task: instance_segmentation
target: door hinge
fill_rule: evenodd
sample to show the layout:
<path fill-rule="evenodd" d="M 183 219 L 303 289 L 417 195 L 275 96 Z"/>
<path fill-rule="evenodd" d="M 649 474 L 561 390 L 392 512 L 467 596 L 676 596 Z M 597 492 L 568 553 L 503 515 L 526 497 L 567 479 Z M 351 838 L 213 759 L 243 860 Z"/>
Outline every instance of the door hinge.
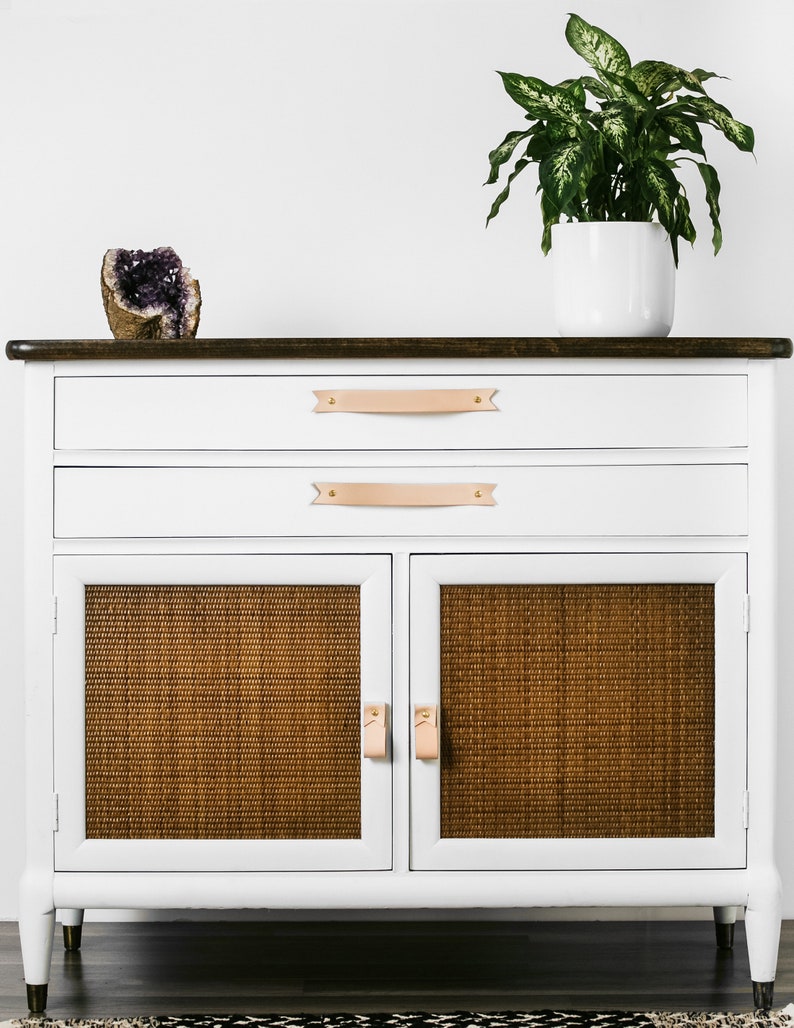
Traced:
<path fill-rule="evenodd" d="M 57 634 L 58 620 L 58 601 L 57 596 L 52 596 L 52 633 L 53 635 Z"/>
<path fill-rule="evenodd" d="M 742 610 L 742 614 L 743 628 L 746 633 L 750 630 L 750 595 L 745 595 L 743 599 Z"/>
<path fill-rule="evenodd" d="M 749 829 L 749 791 L 745 791 L 743 794 L 742 803 L 742 813 L 743 829 Z"/>
<path fill-rule="evenodd" d="M 52 832 L 59 832 L 59 795 L 55 792 L 52 797 Z"/>

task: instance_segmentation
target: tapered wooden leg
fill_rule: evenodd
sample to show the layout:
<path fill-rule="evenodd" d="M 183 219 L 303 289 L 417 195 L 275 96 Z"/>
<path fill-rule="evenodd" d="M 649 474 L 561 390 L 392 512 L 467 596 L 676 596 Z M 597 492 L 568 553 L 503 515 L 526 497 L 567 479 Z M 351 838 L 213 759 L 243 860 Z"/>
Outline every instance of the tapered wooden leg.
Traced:
<path fill-rule="evenodd" d="M 54 923 L 54 910 L 51 916 L 42 915 L 35 920 L 29 916 L 21 916 L 19 923 L 28 1006 L 29 1012 L 38 1014 L 43 1013 L 46 1008 Z"/>
<path fill-rule="evenodd" d="M 49 876 L 32 872 L 25 872 L 20 888 L 20 906 L 19 929 L 29 1010 L 34 1013 L 43 1013 L 46 1007 L 55 919 L 55 911 L 52 905 L 52 885 Z"/>
<path fill-rule="evenodd" d="M 749 959 L 755 1006 L 760 1010 L 768 1010 L 772 1007 L 782 916 L 782 904 L 780 884 L 776 873 L 771 873 L 765 877 L 758 875 L 751 891 L 745 914 L 745 925 Z"/>
<path fill-rule="evenodd" d="M 81 909 L 64 909 L 60 911 L 63 933 L 64 948 L 70 952 L 79 950 L 81 945 L 81 940 L 84 911 Z"/>
<path fill-rule="evenodd" d="M 718 948 L 722 950 L 729 950 L 733 949 L 735 924 L 737 915 L 737 909 L 735 906 L 713 907 L 716 938 Z"/>

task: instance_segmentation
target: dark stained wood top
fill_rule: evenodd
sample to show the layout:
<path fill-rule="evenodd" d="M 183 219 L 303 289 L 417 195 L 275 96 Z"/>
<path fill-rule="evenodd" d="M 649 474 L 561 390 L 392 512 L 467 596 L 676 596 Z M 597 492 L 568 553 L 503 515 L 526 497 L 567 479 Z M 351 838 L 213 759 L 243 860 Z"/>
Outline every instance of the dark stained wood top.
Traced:
<path fill-rule="evenodd" d="M 784 338 L 516 338 L 306 338 L 135 340 L 11 340 L 5 348 L 10 360 L 38 361 L 75 360 L 201 359 L 231 358 L 236 359 L 402 359 L 461 358 L 467 359 L 612 358 L 678 359 L 683 358 L 726 358 L 767 359 L 792 357 L 792 340 Z"/>

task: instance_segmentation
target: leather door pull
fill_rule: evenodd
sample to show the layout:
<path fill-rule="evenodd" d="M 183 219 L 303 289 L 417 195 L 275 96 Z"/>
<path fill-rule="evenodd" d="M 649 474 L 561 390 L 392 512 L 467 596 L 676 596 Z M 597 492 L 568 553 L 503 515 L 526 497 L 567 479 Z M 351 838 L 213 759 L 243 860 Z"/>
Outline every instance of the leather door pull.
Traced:
<path fill-rule="evenodd" d="M 312 502 L 319 505 L 376 506 L 414 507 L 419 506 L 495 506 L 496 502 L 492 495 L 496 483 L 385 483 L 349 482 L 338 483 L 314 482 L 318 495 Z"/>
<path fill-rule="evenodd" d="M 386 704 L 365 704 L 363 708 L 363 757 L 368 758 L 374 758 L 385 757 L 387 751 Z"/>
<path fill-rule="evenodd" d="M 496 390 L 492 388 L 471 388 L 467 389 L 373 390 L 313 390 L 318 402 L 312 412 L 323 413 L 444 413 L 490 411 L 498 410 L 491 399 Z"/>
<path fill-rule="evenodd" d="M 438 759 L 438 713 L 436 705 L 427 705 L 417 704 L 414 709 L 415 747 L 415 759 Z"/>

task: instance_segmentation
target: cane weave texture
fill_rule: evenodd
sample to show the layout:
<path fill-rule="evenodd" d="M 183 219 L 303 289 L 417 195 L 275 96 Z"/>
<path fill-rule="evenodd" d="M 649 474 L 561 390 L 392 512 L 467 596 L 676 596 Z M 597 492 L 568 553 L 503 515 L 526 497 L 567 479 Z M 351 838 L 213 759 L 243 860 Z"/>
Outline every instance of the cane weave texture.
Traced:
<path fill-rule="evenodd" d="M 441 587 L 441 836 L 463 838 L 544 838 L 709 837 L 714 835 L 714 587 L 708 584 L 447 585 Z"/>
<path fill-rule="evenodd" d="M 88 585 L 86 589 L 86 815 L 88 838 L 352 839 L 360 837 L 360 593 L 359 586 Z"/>

